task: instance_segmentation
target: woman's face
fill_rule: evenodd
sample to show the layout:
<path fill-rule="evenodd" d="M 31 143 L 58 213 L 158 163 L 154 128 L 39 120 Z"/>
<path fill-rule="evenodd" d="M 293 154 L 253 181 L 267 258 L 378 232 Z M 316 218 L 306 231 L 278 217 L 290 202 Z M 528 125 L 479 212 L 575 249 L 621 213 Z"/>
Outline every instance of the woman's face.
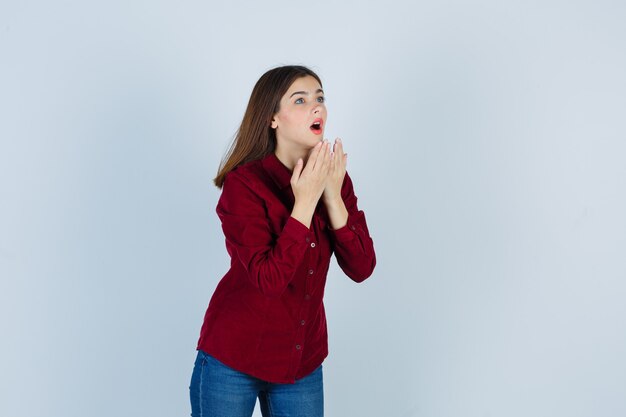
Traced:
<path fill-rule="evenodd" d="M 279 112 L 274 115 L 270 126 L 276 131 L 277 140 L 280 146 L 292 148 L 312 148 L 319 142 L 323 140 L 323 134 L 327 117 L 327 112 L 324 100 L 324 94 L 318 81 L 313 77 L 308 75 L 296 79 L 281 99 Z M 319 122 L 320 126 L 313 126 L 314 122 Z"/>

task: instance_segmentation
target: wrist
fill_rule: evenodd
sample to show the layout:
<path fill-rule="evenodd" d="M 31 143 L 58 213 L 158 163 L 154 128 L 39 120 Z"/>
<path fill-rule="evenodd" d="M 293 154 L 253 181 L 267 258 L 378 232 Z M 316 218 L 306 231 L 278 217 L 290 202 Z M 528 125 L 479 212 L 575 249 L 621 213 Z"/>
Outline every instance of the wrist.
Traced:
<path fill-rule="evenodd" d="M 346 206 L 340 196 L 331 200 L 327 202 L 325 200 L 326 207 L 330 222 L 330 228 L 333 230 L 337 230 L 343 227 L 347 224 L 348 217 L 349 215 Z"/>
<path fill-rule="evenodd" d="M 326 205 L 328 207 L 339 207 L 343 205 L 343 201 L 340 195 L 337 195 L 339 194 L 328 197 L 325 194 L 323 197 L 323 201 Z"/>
<path fill-rule="evenodd" d="M 303 204 L 296 201 L 292 210 L 291 216 L 302 223 L 308 228 L 310 228 L 311 221 L 314 213 L 315 207 L 307 204 Z"/>

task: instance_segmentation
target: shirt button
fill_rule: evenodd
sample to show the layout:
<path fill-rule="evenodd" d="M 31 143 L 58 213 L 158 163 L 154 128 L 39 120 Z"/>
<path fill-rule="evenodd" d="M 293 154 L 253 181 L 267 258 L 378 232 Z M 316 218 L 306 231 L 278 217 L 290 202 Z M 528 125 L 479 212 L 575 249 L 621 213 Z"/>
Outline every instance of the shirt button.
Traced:
<path fill-rule="evenodd" d="M 313 242 L 309 245 L 313 248 L 316 246 L 315 242 Z"/>
<path fill-rule="evenodd" d="M 311 296 L 308 294 L 305 295 L 305 300 L 310 300 Z"/>
<path fill-rule="evenodd" d="M 354 225 L 350 226 L 351 230 L 355 230 L 356 229 Z"/>
<path fill-rule="evenodd" d="M 299 344 L 295 346 L 298 351 L 299 349 L 300 351 L 301 347 Z"/>
<path fill-rule="evenodd" d="M 307 243 L 310 242 L 310 238 L 308 237 L 306 237 L 306 241 Z"/>
<path fill-rule="evenodd" d="M 313 269 L 309 269 L 308 274 L 311 275 L 315 272 L 314 271 Z"/>
<path fill-rule="evenodd" d="M 303 325 L 305 324 L 305 320 L 301 320 L 300 324 Z"/>

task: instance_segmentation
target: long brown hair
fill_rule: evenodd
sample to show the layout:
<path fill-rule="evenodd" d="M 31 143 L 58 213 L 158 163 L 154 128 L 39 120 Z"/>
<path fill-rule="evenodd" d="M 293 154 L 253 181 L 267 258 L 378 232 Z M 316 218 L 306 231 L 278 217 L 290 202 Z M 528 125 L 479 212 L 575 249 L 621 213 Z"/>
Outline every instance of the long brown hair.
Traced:
<path fill-rule="evenodd" d="M 322 83 L 320 79 L 313 71 L 306 67 L 289 65 L 273 68 L 264 73 L 256 83 L 251 94 L 243 119 L 234 139 L 220 164 L 217 175 L 213 181 L 218 188 L 222 188 L 226 174 L 240 165 L 264 157 L 275 150 L 276 144 L 275 130 L 271 128 L 271 119 L 280 109 L 280 100 L 295 80 L 308 75 L 314 77 L 322 88 Z"/>

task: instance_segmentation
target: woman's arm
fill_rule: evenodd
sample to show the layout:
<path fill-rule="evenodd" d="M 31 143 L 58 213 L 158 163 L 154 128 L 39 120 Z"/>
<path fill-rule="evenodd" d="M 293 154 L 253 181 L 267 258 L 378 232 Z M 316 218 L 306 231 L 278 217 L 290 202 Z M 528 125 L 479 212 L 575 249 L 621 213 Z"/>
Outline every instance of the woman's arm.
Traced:
<path fill-rule="evenodd" d="M 264 294 L 271 297 L 279 297 L 293 278 L 297 269 L 303 258 L 308 246 L 306 238 L 310 232 L 309 228 L 293 217 L 288 218 L 279 236 L 272 233 L 263 200 L 246 182 L 239 173 L 233 171 L 226 175 L 221 195 L 216 210 L 221 221 L 227 248 L 233 260 L 241 263 L 252 283 Z"/>
<path fill-rule="evenodd" d="M 346 171 L 347 155 L 344 151 L 341 139 L 337 138 L 333 147 L 334 152 L 332 157 L 326 186 L 323 193 L 323 198 L 329 218 L 330 223 L 329 228 L 338 264 L 349 277 L 356 282 L 362 282 L 371 275 L 376 263 L 376 259 L 372 240 L 369 234 L 364 214 L 357 206 L 357 199 L 354 193 L 352 181 Z"/>
<path fill-rule="evenodd" d="M 369 234 L 364 212 L 358 209 L 356 196 L 354 192 L 352 180 L 346 171 L 341 191 L 341 203 L 325 201 L 331 224 L 329 228 L 331 237 L 334 244 L 334 251 L 339 265 L 346 275 L 356 282 L 362 282 L 371 275 L 376 264 L 376 258 L 372 239 Z M 345 213 L 347 213 L 345 223 L 343 219 Z M 335 229 L 335 225 L 342 225 L 341 227 Z"/>
<path fill-rule="evenodd" d="M 329 201 L 325 201 L 326 208 L 329 216 L 330 224 L 331 229 L 339 229 L 343 227 L 347 224 L 347 220 L 349 215 L 344 202 L 340 195 L 339 197 L 333 199 Z"/>

